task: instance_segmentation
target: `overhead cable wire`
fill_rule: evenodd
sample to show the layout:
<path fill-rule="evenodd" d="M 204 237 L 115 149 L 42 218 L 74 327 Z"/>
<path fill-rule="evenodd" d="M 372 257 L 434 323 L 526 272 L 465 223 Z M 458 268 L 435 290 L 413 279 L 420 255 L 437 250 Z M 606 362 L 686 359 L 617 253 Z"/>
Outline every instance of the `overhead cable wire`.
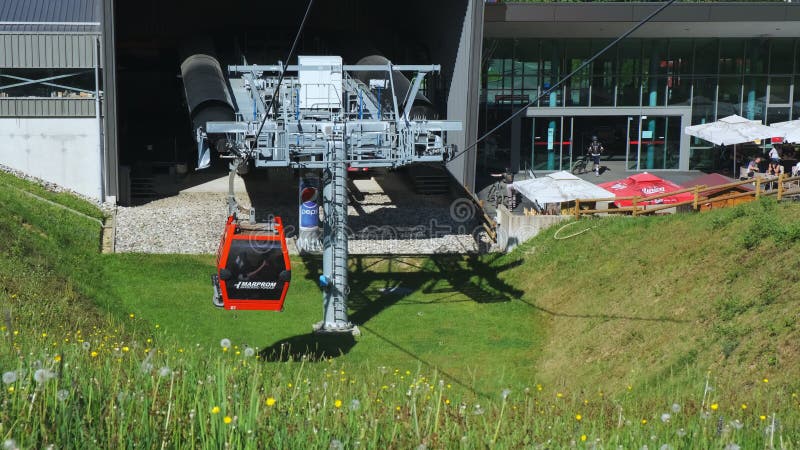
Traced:
<path fill-rule="evenodd" d="M 449 161 L 452 161 L 461 156 L 520 114 L 524 112 L 531 106 L 535 104 L 540 99 L 547 96 L 557 88 L 570 79 L 604 53 L 634 32 L 677 0 L 668 0 L 658 8 L 627 31 L 591 57 L 583 62 L 582 64 L 538 96 L 516 111 L 500 123 L 477 139 L 476 141 L 454 155 Z"/>
<path fill-rule="evenodd" d="M 298 43 L 312 8 L 314 0 L 309 0 L 309 2 L 306 10 L 287 57 L 282 65 L 282 69 L 274 92 L 266 109 L 265 114 L 259 126 L 256 136 L 257 140 L 267 120 L 269 114 L 279 93 L 281 85 L 289 64 L 294 55 Z"/>

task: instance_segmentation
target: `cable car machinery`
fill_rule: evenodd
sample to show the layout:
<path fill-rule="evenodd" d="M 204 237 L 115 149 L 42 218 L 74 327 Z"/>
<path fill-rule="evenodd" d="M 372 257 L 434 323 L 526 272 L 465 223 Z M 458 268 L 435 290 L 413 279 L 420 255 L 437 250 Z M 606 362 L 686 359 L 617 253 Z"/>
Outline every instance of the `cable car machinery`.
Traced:
<path fill-rule="evenodd" d="M 241 214 L 233 192 L 233 182 L 236 172 L 251 165 L 256 168 L 288 168 L 321 171 L 323 272 L 319 279 L 323 292 L 323 320 L 313 325 L 316 332 L 351 332 L 358 335 L 358 329 L 347 318 L 348 277 L 347 195 L 346 188 L 347 168 L 398 167 L 414 163 L 445 162 L 455 153 L 453 146 L 446 143 L 447 131 L 461 131 L 461 122 L 411 118 L 412 108 L 425 76 L 441 69 L 436 65 L 344 65 L 339 56 L 298 56 L 298 65 L 234 65 L 227 68 L 236 111 L 234 121 L 209 121 L 197 132 L 199 168 L 208 163 L 210 149 L 214 148 L 221 158 L 230 160 L 228 204 L 229 222 L 219 250 L 217 273 L 213 278 L 215 305 L 231 309 L 282 309 L 290 276 L 282 225 L 279 219 L 257 225 L 253 209 L 248 215 Z M 269 241 L 281 241 L 280 247 L 273 242 L 269 248 L 273 251 L 282 248 L 286 268 L 270 272 L 278 285 L 242 284 L 235 280 L 231 258 L 223 259 L 222 254 L 235 240 L 230 235 L 247 229 L 251 235 L 270 235 Z M 228 295 L 235 282 L 241 286 L 274 289 L 260 302 L 239 303 Z M 397 81 L 403 71 L 414 74 L 408 90 Z M 264 251 L 259 245 L 252 245 L 245 258 Z"/>

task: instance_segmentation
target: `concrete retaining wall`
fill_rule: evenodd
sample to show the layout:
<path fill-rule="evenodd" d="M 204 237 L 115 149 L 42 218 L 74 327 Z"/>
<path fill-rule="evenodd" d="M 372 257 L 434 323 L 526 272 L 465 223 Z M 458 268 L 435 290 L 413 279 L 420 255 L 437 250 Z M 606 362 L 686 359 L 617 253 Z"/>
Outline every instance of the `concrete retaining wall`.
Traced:
<path fill-rule="evenodd" d="M 497 241 L 499 248 L 505 251 L 510 251 L 522 243 L 532 238 L 538 234 L 543 230 L 549 227 L 572 218 L 572 216 L 538 215 L 533 216 L 517 215 L 511 214 L 505 206 L 499 205 L 497 212 L 497 218 L 499 222 L 497 230 Z"/>
<path fill-rule="evenodd" d="M 54 183 L 92 198 L 100 199 L 102 194 L 102 182 L 98 123 L 96 119 L 60 118 L 16 118 L 12 119 L 0 119 L 0 163 L 46 181 Z"/>

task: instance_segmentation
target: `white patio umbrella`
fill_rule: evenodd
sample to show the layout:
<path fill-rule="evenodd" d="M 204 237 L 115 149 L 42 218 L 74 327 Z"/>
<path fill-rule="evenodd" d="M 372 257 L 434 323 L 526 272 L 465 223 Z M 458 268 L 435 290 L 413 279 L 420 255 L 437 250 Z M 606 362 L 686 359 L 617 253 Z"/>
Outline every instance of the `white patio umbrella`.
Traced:
<path fill-rule="evenodd" d="M 561 171 L 541 177 L 513 183 L 513 187 L 525 197 L 540 204 L 566 202 L 578 199 L 599 198 L 613 198 L 614 194 L 589 182 L 577 177 L 567 171 Z"/>
<path fill-rule="evenodd" d="M 685 133 L 691 136 L 697 137 L 718 145 L 734 145 L 734 175 L 736 175 L 736 144 L 775 137 L 784 137 L 785 131 L 764 125 L 760 121 L 747 119 L 737 115 L 731 115 L 710 123 L 685 127 Z"/>
<path fill-rule="evenodd" d="M 789 121 L 774 123 L 769 126 L 775 128 L 784 132 L 784 141 L 791 143 L 800 143 L 800 119 Z"/>

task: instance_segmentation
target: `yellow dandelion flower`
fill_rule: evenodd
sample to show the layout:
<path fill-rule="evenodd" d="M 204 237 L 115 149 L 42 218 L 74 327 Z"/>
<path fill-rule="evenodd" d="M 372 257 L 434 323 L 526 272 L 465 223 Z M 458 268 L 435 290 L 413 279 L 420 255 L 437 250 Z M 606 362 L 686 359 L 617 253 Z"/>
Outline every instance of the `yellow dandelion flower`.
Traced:
<path fill-rule="evenodd" d="M 214 406 L 211 410 L 211 413 L 214 414 L 218 414 L 220 412 L 220 408 L 218 406 Z"/>
<path fill-rule="evenodd" d="M 98 352 L 96 351 L 92 351 L 90 355 L 91 355 L 92 358 L 94 358 L 98 356 Z"/>
<path fill-rule="evenodd" d="M 337 408 L 341 408 L 342 404 L 342 401 L 338 399 L 336 399 L 334 403 L 334 407 Z"/>
<path fill-rule="evenodd" d="M 583 435 L 581 435 L 580 439 L 583 443 L 584 442 L 587 440 L 587 437 L 584 433 Z"/>
<path fill-rule="evenodd" d="M 15 336 L 19 335 L 19 331 L 18 330 L 14 330 L 13 333 L 14 337 Z"/>
<path fill-rule="evenodd" d="M 62 359 L 61 355 L 55 355 L 54 360 L 56 362 L 60 362 Z"/>
<path fill-rule="evenodd" d="M 45 332 L 44 331 L 41 335 L 42 338 L 46 338 L 47 337 L 47 333 Z"/>
<path fill-rule="evenodd" d="M 452 402 L 448 399 L 445 399 L 445 404 L 448 405 Z"/>
<path fill-rule="evenodd" d="M 122 349 L 123 352 L 128 352 L 130 350 L 128 346 L 123 346 Z"/>
<path fill-rule="evenodd" d="M 293 384 L 292 383 L 288 383 L 288 387 L 291 388 L 293 387 Z"/>
<path fill-rule="evenodd" d="M 581 421 L 582 420 L 582 416 L 581 414 L 577 414 L 576 413 L 575 418 L 577 421 Z"/>
<path fill-rule="evenodd" d="M 711 410 L 715 411 L 718 410 L 719 406 L 717 403 L 712 403 L 710 406 Z"/>
<path fill-rule="evenodd" d="M 563 396 L 563 395 L 561 392 L 557 392 L 556 396 L 558 397 L 556 398 L 562 398 Z"/>
<path fill-rule="evenodd" d="M 583 403 L 585 404 L 583 405 L 587 405 L 589 404 L 589 400 L 588 399 L 584 399 Z"/>
<path fill-rule="evenodd" d="M 276 402 L 275 398 L 272 397 L 268 397 L 265 402 L 267 406 L 274 406 Z"/>
<path fill-rule="evenodd" d="M 627 385 L 627 390 L 630 391 L 632 390 L 632 385 Z"/>
<path fill-rule="evenodd" d="M 646 425 L 647 423 L 647 419 L 642 419 L 641 422 L 642 425 Z"/>
<path fill-rule="evenodd" d="M 541 391 L 543 390 L 543 386 L 541 384 L 537 384 L 536 387 L 537 391 Z"/>
<path fill-rule="evenodd" d="M 401 409 L 401 407 L 400 406 L 396 406 L 396 411 L 400 411 Z"/>
<path fill-rule="evenodd" d="M 412 373 L 408 370 L 406 370 L 405 373 L 406 375 L 410 375 Z"/>
<path fill-rule="evenodd" d="M 768 378 L 764 378 L 762 381 L 764 382 L 762 383 L 767 383 L 769 382 Z"/>
<path fill-rule="evenodd" d="M 230 424 L 232 422 L 232 418 L 230 416 L 226 416 L 223 418 L 223 422 L 226 424 Z"/>
<path fill-rule="evenodd" d="M 225 352 L 229 351 L 228 350 L 228 347 L 222 347 L 222 351 Z"/>
<path fill-rule="evenodd" d="M 157 324 L 156 323 L 155 328 L 159 329 L 157 328 L 160 328 L 160 326 L 161 325 Z"/>
<path fill-rule="evenodd" d="M 761 421 L 765 421 L 767 417 L 764 415 L 760 415 L 759 418 Z"/>
<path fill-rule="evenodd" d="M 742 405 L 741 403 L 741 408 L 742 410 L 746 410 L 747 408 L 747 406 L 744 402 Z"/>
<path fill-rule="evenodd" d="M 451 384 L 447 384 L 446 387 L 448 389 L 452 388 L 451 387 Z"/>
<path fill-rule="evenodd" d="M 135 318 L 135 315 L 132 313 L 130 313 L 129 316 L 132 320 L 133 319 Z"/>
<path fill-rule="evenodd" d="M 386 385 L 384 385 L 382 386 L 381 387 L 382 390 L 387 390 L 388 388 L 388 386 Z"/>
<path fill-rule="evenodd" d="M 15 389 L 14 390 L 14 386 L 9 386 L 8 388 L 8 392 L 10 393 L 14 393 Z"/>

